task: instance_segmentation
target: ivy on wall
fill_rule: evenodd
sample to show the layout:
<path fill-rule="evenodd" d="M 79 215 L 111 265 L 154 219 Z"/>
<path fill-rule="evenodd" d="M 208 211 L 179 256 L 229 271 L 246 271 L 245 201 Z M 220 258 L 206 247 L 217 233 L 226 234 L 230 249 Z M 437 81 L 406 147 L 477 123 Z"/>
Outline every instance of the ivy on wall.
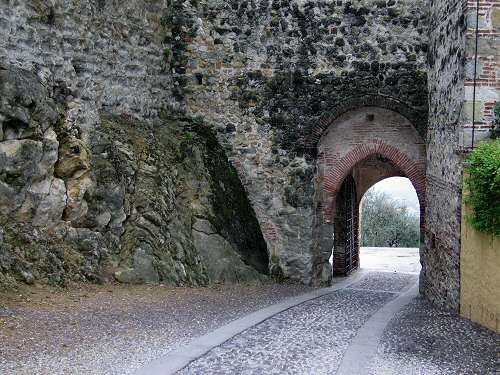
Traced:
<path fill-rule="evenodd" d="M 496 139 L 482 144 L 472 152 L 468 158 L 468 175 L 465 180 L 466 186 L 469 192 L 465 199 L 465 203 L 471 207 L 472 211 L 468 219 L 474 229 L 500 237 L 500 139 Z"/>

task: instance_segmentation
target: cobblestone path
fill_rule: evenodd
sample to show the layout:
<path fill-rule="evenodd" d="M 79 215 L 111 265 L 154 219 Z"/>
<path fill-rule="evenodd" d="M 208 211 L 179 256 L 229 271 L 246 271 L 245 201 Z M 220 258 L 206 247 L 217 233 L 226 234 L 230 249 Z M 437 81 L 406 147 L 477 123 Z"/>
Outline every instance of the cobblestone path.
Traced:
<path fill-rule="evenodd" d="M 361 331 L 370 333 L 371 325 L 375 327 L 379 324 L 371 319 L 376 312 L 393 301 L 417 282 L 418 275 L 382 272 L 368 272 L 357 282 L 348 287 L 299 305 L 276 315 L 234 337 L 190 364 L 178 373 L 182 375 L 206 374 L 239 374 L 243 375 L 282 374 L 325 374 L 350 373 L 344 359 L 366 363 L 364 371 L 352 375 L 373 374 L 381 375 L 400 374 L 499 374 L 499 336 L 453 314 L 440 312 L 419 297 L 413 297 L 407 305 L 385 318 L 391 321 L 377 339 L 372 356 L 367 359 L 364 352 L 353 353 L 353 344 L 363 339 L 359 337 Z M 360 347 L 370 344 L 361 342 Z"/>

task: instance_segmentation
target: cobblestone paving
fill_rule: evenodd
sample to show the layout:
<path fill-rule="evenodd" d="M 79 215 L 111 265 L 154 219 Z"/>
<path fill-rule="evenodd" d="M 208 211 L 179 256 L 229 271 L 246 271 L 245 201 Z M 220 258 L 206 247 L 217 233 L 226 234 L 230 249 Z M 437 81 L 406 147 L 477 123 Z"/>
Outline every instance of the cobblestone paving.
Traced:
<path fill-rule="evenodd" d="M 356 288 L 374 289 L 379 290 L 393 280 L 394 284 L 390 291 L 402 289 L 414 280 L 416 276 L 387 273 L 370 273 L 351 287 L 356 289 L 341 290 L 334 293 L 300 305 L 277 315 L 235 337 L 191 364 L 179 373 L 183 375 L 206 374 L 240 374 L 244 375 L 279 374 L 332 374 L 337 368 L 346 349 L 359 328 L 382 306 L 394 297 L 394 293 L 362 291 Z"/>
<path fill-rule="evenodd" d="M 418 280 L 418 275 L 411 275 L 403 273 L 372 272 L 368 272 L 363 278 L 351 286 L 351 288 L 370 290 L 381 290 L 391 292 L 400 292 Z"/>
<path fill-rule="evenodd" d="M 178 375 L 232 375 L 293 374 L 310 375 L 335 374 L 350 343 L 360 327 L 382 306 L 417 281 L 418 275 L 386 272 L 369 272 L 359 281 L 350 287 L 302 304 L 279 314 L 248 330 L 209 352 L 180 371 Z M 499 375 L 499 336 L 451 313 L 442 312 L 421 298 L 417 298 L 395 315 L 381 339 L 377 356 L 372 360 L 367 375 L 447 375 L 464 374 Z"/>
<path fill-rule="evenodd" d="M 450 375 L 467 374 L 496 375 L 500 374 L 500 337 L 494 333 L 452 313 L 444 312 L 434 307 L 427 301 L 420 297 L 398 312 L 385 331 L 378 349 L 378 354 L 371 364 L 371 374 L 376 375 L 398 375 L 402 374 L 415 375 Z"/>

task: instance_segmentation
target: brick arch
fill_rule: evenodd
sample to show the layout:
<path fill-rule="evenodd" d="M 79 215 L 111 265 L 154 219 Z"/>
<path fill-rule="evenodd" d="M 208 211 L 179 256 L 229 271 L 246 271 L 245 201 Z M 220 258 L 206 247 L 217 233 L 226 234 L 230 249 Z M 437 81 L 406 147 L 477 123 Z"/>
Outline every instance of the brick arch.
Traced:
<path fill-rule="evenodd" d="M 420 136 L 425 140 L 427 121 L 422 121 L 418 112 L 406 103 L 392 97 L 380 95 L 363 95 L 365 96 L 350 97 L 337 104 L 333 110 L 323 115 L 304 140 L 307 149 L 316 150 L 318 143 L 326 129 L 340 116 L 352 110 L 358 109 L 362 107 L 378 107 L 393 111 L 408 119 L 415 127 Z"/>
<path fill-rule="evenodd" d="M 374 155 L 380 155 L 390 160 L 395 166 L 399 168 L 412 183 L 416 191 L 419 201 L 421 213 L 421 227 L 424 228 L 425 196 L 426 183 L 425 176 L 424 167 L 410 158 L 405 154 L 395 147 L 385 143 L 379 139 L 372 142 L 358 145 L 337 162 L 324 178 L 323 190 L 325 201 L 323 205 L 324 217 L 325 221 L 330 222 L 333 220 L 335 198 L 344 180 L 356 165 L 367 158 Z"/>

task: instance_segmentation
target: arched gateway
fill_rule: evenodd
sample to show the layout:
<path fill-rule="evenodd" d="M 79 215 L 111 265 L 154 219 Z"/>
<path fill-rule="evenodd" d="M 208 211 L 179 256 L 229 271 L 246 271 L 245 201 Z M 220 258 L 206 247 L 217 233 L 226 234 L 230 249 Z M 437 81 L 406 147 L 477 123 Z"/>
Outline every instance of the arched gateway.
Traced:
<path fill-rule="evenodd" d="M 377 107 L 362 107 L 347 112 L 332 120 L 326 127 L 318 142 L 318 151 L 316 183 L 318 209 L 317 214 L 317 251 L 314 255 L 313 265 L 314 279 L 325 281 L 330 277 L 332 272 L 328 261 L 333 249 L 333 275 L 346 275 L 359 266 L 358 214 L 360 201 L 364 193 L 376 183 L 388 177 L 400 176 L 409 178 L 417 193 L 420 205 L 421 232 L 425 224 L 425 167 L 426 153 L 424 140 L 410 121 L 405 117 L 394 111 Z"/>

